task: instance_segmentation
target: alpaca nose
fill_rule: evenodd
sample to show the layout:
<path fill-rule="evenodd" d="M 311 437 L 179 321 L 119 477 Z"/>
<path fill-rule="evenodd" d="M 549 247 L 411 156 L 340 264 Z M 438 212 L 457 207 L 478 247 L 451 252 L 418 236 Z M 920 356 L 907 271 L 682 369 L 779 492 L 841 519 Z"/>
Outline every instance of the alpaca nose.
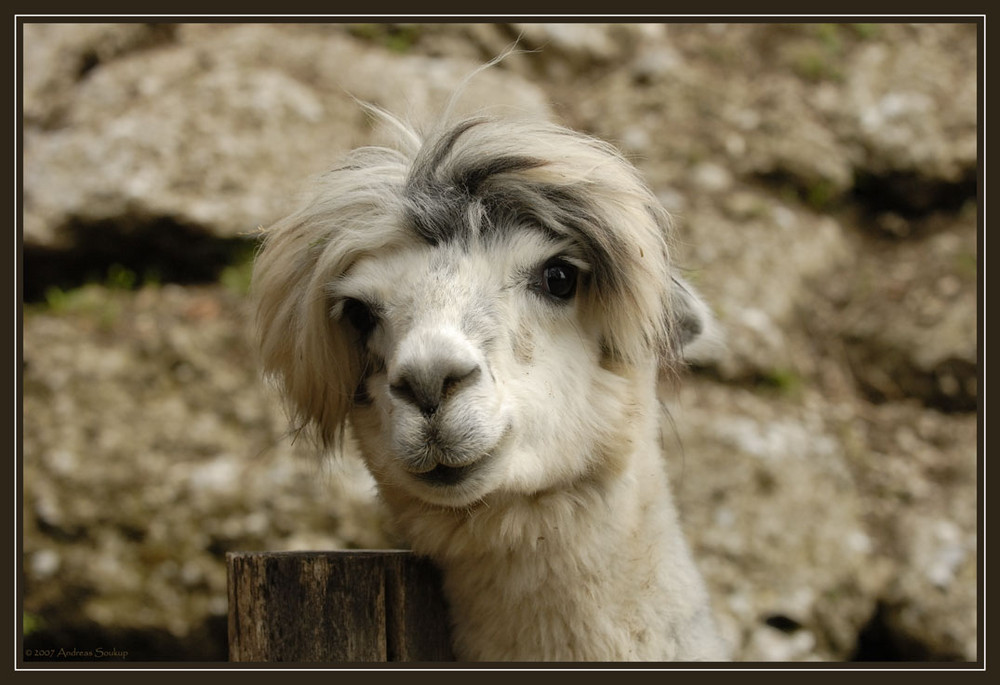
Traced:
<path fill-rule="evenodd" d="M 479 363 L 472 351 L 458 335 L 446 335 L 440 331 L 433 333 L 424 331 L 411 336 L 402 347 L 396 364 L 389 365 L 389 390 L 396 399 L 417 407 L 424 416 L 431 416 L 445 400 L 457 391 L 460 386 L 473 382 L 480 372 Z"/>
<path fill-rule="evenodd" d="M 443 357 L 438 357 L 418 363 L 411 363 L 401 367 L 390 379 L 390 393 L 399 400 L 416 406 L 424 416 L 428 417 L 434 414 L 445 399 L 455 392 L 460 385 L 473 381 L 480 373 L 480 366 L 475 361 Z"/>

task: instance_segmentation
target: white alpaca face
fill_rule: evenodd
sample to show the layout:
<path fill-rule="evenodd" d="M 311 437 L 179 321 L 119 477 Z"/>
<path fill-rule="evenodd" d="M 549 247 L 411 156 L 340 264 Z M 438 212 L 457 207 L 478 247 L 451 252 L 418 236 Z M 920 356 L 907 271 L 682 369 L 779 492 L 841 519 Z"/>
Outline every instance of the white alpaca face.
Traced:
<path fill-rule="evenodd" d="M 315 198 L 270 229 L 254 273 L 261 355 L 266 373 L 279 382 L 299 426 L 313 425 L 326 444 L 335 444 L 349 419 L 374 476 L 386 487 L 438 505 L 464 507 L 494 492 L 533 493 L 581 478 L 597 459 L 626 449 L 636 429 L 636 406 L 648 406 L 656 362 L 669 365 L 680 345 L 700 330 L 697 302 L 672 276 L 668 246 L 669 219 L 631 165 L 606 144 L 550 124 L 469 119 L 422 140 L 413 135 L 411 149 L 362 148 L 322 178 Z"/>
<path fill-rule="evenodd" d="M 457 506 L 466 505 L 493 491 L 533 492 L 578 478 L 588 467 L 588 457 L 601 442 L 610 417 L 602 414 L 615 399 L 615 376 L 601 367 L 600 330 L 582 321 L 581 294 L 587 287 L 591 268 L 572 245 L 527 228 L 478 242 L 415 245 L 389 255 L 362 259 L 329 288 L 335 316 L 352 331 L 363 369 L 351 419 L 375 477 L 430 503 Z"/>

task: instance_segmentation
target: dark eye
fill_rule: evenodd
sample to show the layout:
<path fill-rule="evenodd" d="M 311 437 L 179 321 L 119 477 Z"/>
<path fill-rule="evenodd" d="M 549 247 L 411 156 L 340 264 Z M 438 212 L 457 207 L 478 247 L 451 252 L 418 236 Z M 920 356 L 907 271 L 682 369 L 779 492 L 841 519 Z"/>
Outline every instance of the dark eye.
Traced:
<path fill-rule="evenodd" d="M 560 258 L 551 259 L 543 266 L 541 283 L 543 291 L 558 299 L 567 300 L 573 297 L 576 291 L 578 268 Z"/>
<path fill-rule="evenodd" d="M 346 298 L 343 304 L 343 316 L 357 331 L 363 335 L 370 333 L 377 323 L 377 317 L 370 307 L 362 301 L 351 298 Z"/>

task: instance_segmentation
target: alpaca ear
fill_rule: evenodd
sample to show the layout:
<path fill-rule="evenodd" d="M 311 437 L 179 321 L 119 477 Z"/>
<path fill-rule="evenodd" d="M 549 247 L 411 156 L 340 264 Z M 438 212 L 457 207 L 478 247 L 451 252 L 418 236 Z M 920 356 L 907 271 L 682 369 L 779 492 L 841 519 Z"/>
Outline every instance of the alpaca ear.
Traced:
<path fill-rule="evenodd" d="M 670 305 L 670 309 L 672 351 L 675 358 L 690 360 L 699 356 L 697 350 L 717 343 L 717 325 L 709 307 L 693 287 L 681 278 L 673 277 Z"/>

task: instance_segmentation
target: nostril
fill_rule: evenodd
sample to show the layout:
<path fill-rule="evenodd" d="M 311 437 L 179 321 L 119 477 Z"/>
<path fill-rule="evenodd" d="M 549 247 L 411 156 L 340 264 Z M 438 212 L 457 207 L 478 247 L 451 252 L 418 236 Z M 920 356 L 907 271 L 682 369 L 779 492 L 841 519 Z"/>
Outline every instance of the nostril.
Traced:
<path fill-rule="evenodd" d="M 457 386 L 467 381 L 472 381 L 477 377 L 480 372 L 480 367 L 477 365 L 472 365 L 468 367 L 456 370 L 446 376 L 442 384 L 442 395 L 446 397 L 457 388 Z"/>
<path fill-rule="evenodd" d="M 457 390 L 460 385 L 475 378 L 480 372 L 479 366 L 474 364 L 461 366 L 447 365 L 430 365 L 427 367 L 403 369 L 390 383 L 389 390 L 396 399 L 416 406 L 426 416 L 432 416 L 444 400 Z"/>
<path fill-rule="evenodd" d="M 443 384 L 440 379 L 426 378 L 417 377 L 412 375 L 402 375 L 398 380 L 390 385 L 390 391 L 397 399 L 417 407 L 423 415 L 429 417 L 437 411 L 443 396 Z"/>
<path fill-rule="evenodd" d="M 423 413 L 428 414 L 436 410 L 437 401 L 431 401 L 428 397 L 423 397 L 416 392 L 408 376 L 403 375 L 396 381 L 390 384 L 390 391 L 392 395 L 398 399 L 419 407 Z"/>

